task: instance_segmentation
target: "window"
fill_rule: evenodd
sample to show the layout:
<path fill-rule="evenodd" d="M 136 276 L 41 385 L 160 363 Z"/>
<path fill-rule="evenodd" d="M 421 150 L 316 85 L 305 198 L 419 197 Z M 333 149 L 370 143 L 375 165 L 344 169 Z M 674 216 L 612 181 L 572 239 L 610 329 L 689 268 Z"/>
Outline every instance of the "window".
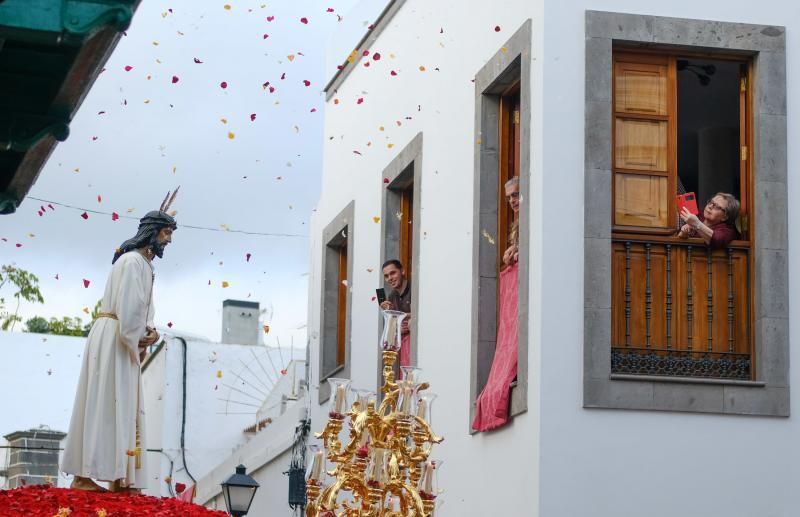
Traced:
<path fill-rule="evenodd" d="M 473 227 L 473 304 L 472 311 L 471 400 L 470 425 L 475 417 L 475 402 L 485 386 L 490 373 L 497 342 L 499 272 L 503 255 L 509 244 L 509 231 L 514 218 L 505 196 L 504 185 L 513 176 L 519 176 L 519 194 L 522 204 L 519 213 L 519 240 L 517 373 L 511 389 L 510 412 L 511 417 L 527 410 L 528 304 L 528 266 L 531 251 L 529 245 L 529 206 L 524 205 L 529 193 L 530 162 L 530 97 L 531 23 L 529 19 L 478 73 L 475 78 L 477 123 L 476 138 L 478 145 L 475 172 L 475 217 Z"/>
<path fill-rule="evenodd" d="M 350 339 L 351 323 L 350 318 L 351 304 L 350 281 L 352 277 L 353 227 L 354 203 L 351 202 L 323 231 L 322 283 L 321 302 L 321 317 L 319 363 L 319 403 L 325 402 L 330 394 L 327 379 L 331 377 L 339 377 L 350 378 Z"/>
<path fill-rule="evenodd" d="M 785 32 L 783 28 L 588 11 L 586 15 L 586 96 L 584 248 L 584 407 L 645 409 L 788 416 L 788 328 L 787 253 Z M 723 250 L 710 251 L 701 240 L 674 240 L 676 221 L 675 194 L 684 190 L 697 193 L 699 206 L 719 190 L 733 193 L 743 204 L 737 224 L 742 236 Z"/>
<path fill-rule="evenodd" d="M 391 259 L 400 259 L 411 285 L 412 313 L 410 324 L 411 364 L 418 365 L 417 332 L 419 319 L 424 316 L 419 309 L 419 288 L 418 277 L 415 273 L 418 269 L 420 203 L 422 172 L 422 155 L 423 135 L 419 132 L 398 154 L 383 171 L 382 177 L 389 182 L 381 184 L 383 205 L 381 221 L 382 225 L 381 254 L 381 263 Z M 382 368 L 378 366 L 378 386 L 382 385 Z M 381 359 L 379 355 L 378 360 L 380 365 Z"/>
<path fill-rule="evenodd" d="M 698 239 L 676 239 L 675 193 L 696 192 L 698 200 L 711 199 L 716 192 L 729 192 L 742 201 L 738 224 L 745 235 L 751 234 L 746 227 L 750 176 L 747 123 L 750 103 L 747 88 L 750 57 L 707 54 L 675 53 L 665 50 L 634 52 L 622 48 L 613 50 L 613 181 L 612 290 L 612 373 L 752 380 L 750 241 L 734 241 L 723 250 L 713 251 Z"/>

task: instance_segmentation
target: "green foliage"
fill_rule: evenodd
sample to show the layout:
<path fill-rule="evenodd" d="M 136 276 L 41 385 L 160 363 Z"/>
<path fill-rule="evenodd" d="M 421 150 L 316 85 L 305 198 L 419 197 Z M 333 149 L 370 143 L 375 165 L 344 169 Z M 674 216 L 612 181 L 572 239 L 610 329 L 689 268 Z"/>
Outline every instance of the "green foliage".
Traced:
<path fill-rule="evenodd" d="M 83 326 L 81 318 L 78 317 L 72 318 L 66 316 L 60 319 L 54 318 L 50 318 L 49 323 L 50 334 L 69 336 L 88 336 L 88 331 Z"/>
<path fill-rule="evenodd" d="M 50 327 L 48 321 L 44 318 L 40 316 L 34 316 L 26 321 L 26 332 L 33 333 L 47 334 L 50 333 Z"/>
<path fill-rule="evenodd" d="M 0 293 L 2 293 L 2 289 L 7 285 L 16 287 L 16 291 L 11 296 L 16 299 L 16 306 L 13 314 L 8 311 L 5 304 L 5 297 L 0 296 L 0 329 L 5 330 L 13 330 L 15 322 L 22 321 L 18 314 L 19 306 L 22 299 L 35 303 L 44 303 L 38 284 L 38 277 L 24 270 L 11 265 L 3 265 L 0 269 Z"/>

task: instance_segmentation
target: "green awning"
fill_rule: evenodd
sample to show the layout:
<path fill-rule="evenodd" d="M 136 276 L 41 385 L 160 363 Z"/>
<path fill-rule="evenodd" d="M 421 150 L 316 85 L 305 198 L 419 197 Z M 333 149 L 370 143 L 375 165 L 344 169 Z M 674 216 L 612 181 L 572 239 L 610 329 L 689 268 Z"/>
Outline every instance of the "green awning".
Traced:
<path fill-rule="evenodd" d="M 12 213 L 27 194 L 57 143 L 66 139 L 69 134 L 69 124 L 124 31 L 128 28 L 139 0 L 0 0 L 0 214 Z"/>

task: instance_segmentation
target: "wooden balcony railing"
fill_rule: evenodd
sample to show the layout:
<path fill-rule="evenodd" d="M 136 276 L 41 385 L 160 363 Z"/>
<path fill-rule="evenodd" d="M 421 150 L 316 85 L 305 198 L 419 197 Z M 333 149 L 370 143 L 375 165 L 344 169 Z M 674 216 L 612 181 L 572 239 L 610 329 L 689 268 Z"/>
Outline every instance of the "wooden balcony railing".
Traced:
<path fill-rule="evenodd" d="M 625 236 L 612 239 L 612 347 L 611 372 L 618 374 L 650 375 L 751 380 L 753 368 L 752 348 L 750 247 L 748 242 L 735 241 L 726 249 L 712 251 L 698 239 L 682 240 L 666 237 L 652 237 L 642 238 Z"/>

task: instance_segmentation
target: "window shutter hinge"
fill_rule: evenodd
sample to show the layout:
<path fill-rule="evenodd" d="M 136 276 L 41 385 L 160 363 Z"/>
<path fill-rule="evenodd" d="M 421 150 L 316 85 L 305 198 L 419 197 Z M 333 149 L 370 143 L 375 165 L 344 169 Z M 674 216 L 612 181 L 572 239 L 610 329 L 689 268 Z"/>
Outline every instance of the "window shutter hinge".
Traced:
<path fill-rule="evenodd" d="M 747 90 L 747 79 L 746 77 L 742 77 L 740 81 L 740 91 L 742 92 L 746 92 Z"/>
<path fill-rule="evenodd" d="M 748 147 L 746 146 L 741 146 L 741 159 L 742 161 L 746 161 L 748 158 Z"/>
<path fill-rule="evenodd" d="M 520 111 L 518 110 L 514 110 L 513 113 L 513 123 L 515 124 L 519 124 L 520 122 Z"/>

